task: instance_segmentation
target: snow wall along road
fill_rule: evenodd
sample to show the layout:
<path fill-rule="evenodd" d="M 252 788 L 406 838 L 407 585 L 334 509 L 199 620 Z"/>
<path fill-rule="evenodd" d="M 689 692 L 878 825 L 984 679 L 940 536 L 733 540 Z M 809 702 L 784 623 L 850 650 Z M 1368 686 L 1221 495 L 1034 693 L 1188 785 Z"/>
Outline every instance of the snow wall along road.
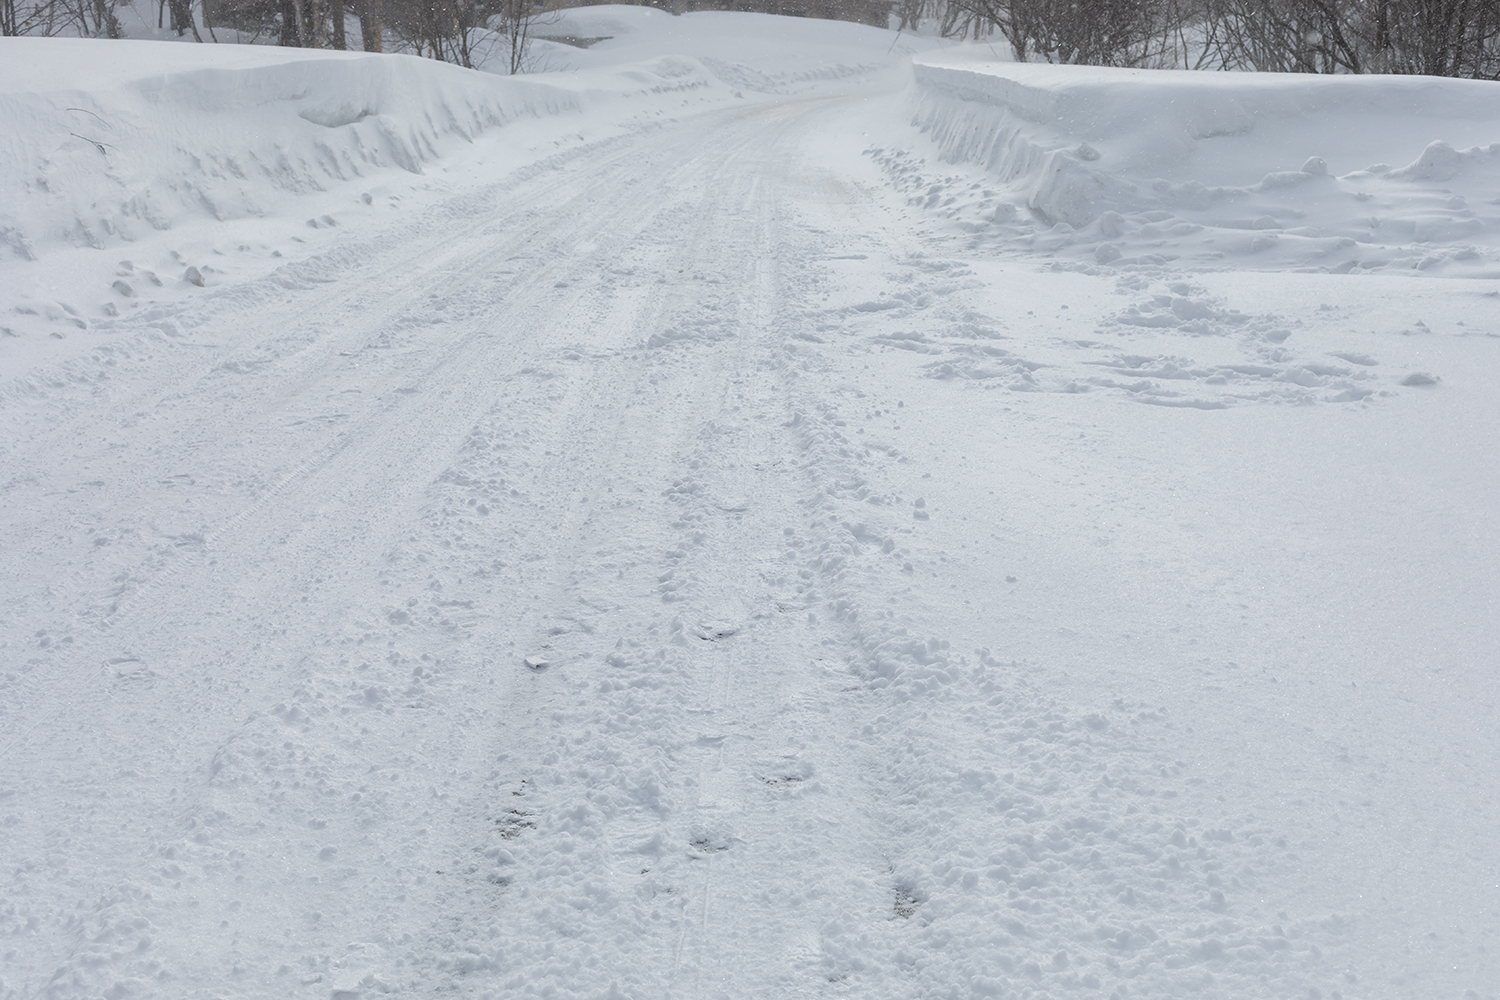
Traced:
<path fill-rule="evenodd" d="M 997 63 L 989 46 L 970 46 L 915 57 L 914 118 L 949 162 L 973 164 L 988 173 L 1011 201 L 996 205 L 954 204 L 951 211 L 1015 233 L 1031 219 L 1053 230 L 1027 250 L 1053 250 L 1116 266 L 1181 259 L 1212 268 L 1364 270 L 1438 267 L 1475 277 L 1500 273 L 1494 253 L 1500 231 L 1500 128 L 1495 119 L 1495 86 L 1486 82 L 1414 77 L 1328 77 L 1282 74 L 1231 74 Z M 891 159 L 886 167 L 915 190 L 912 164 Z M 934 208 L 955 194 L 939 187 L 918 190 Z"/>
<path fill-rule="evenodd" d="M 128 46 L 74 39 L 23 39 L 24 47 L 8 46 L 15 61 L 0 77 L 0 117 L 8 136 L 0 151 L 0 189 L 20 195 L 0 204 L 0 242 L 29 259 L 57 246 L 105 247 L 206 216 L 216 221 L 268 215 L 289 195 L 319 191 L 391 168 L 417 173 L 449 147 L 511 122 L 581 111 L 612 98 L 698 89 L 716 82 L 695 59 L 669 57 L 611 71 L 548 77 L 546 81 L 496 77 L 414 57 L 243 46 L 186 47 L 170 43 L 132 42 Z M 98 59 L 79 67 L 81 47 L 96 51 Z"/>

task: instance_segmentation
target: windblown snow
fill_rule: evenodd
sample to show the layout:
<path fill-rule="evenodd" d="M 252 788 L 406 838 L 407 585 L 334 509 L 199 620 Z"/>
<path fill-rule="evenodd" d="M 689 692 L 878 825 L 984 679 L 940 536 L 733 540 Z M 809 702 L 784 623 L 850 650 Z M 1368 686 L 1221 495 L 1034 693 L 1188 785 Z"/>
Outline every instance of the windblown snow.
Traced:
<path fill-rule="evenodd" d="M 0 41 L 0 997 L 522 997 L 1485 998 L 1500 984 L 1500 624 L 1500 473 L 1500 126 L 1493 84 L 1416 78 L 1312 78 L 1010 65 L 992 52 L 843 23 L 601 6 L 566 13 L 538 45 L 550 71 L 510 79 L 407 57 L 149 42 Z"/>

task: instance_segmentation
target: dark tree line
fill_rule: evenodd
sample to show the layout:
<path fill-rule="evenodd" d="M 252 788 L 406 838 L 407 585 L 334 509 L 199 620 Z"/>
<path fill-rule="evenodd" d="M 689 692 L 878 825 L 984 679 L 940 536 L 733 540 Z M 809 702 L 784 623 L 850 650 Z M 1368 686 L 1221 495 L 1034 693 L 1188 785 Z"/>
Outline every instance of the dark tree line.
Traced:
<path fill-rule="evenodd" d="M 0 36 L 76 34 L 91 37 L 122 38 L 122 29 L 115 12 L 119 0 L 0 0 Z"/>
<path fill-rule="evenodd" d="M 1500 79 L 1500 0 L 899 0 L 895 11 L 904 28 L 931 21 L 947 37 L 1002 38 L 1018 60 L 1115 66 L 1245 70 L 1310 73 L 1386 73 Z"/>
<path fill-rule="evenodd" d="M 127 4 L 119 0 L 0 0 L 0 36 L 37 35 L 45 36 L 68 35 L 107 38 L 123 38 L 123 30 L 118 11 Z M 195 0 L 145 0 L 138 0 L 142 5 L 154 8 L 158 27 L 169 28 L 181 36 L 190 34 L 197 40 L 202 40 L 193 11 Z M 203 10 L 203 23 L 208 23 L 208 9 Z"/>
<path fill-rule="evenodd" d="M 1305 72 L 1396 73 L 1495 79 L 1500 76 L 1500 0 L 1281 0 L 1267 5 L 1246 0 L 1219 0 L 1206 36 L 1215 54 L 1230 67 Z"/>
<path fill-rule="evenodd" d="M 273 39 L 284 46 L 381 52 L 390 47 L 471 67 L 481 54 L 479 47 L 514 73 L 527 69 L 527 47 L 539 13 L 535 0 L 134 0 L 160 27 L 200 41 L 219 41 L 220 32 L 232 33 L 229 40 Z M 0 33 L 7 35 L 74 35 L 119 38 L 123 35 L 119 12 L 130 0 L 0 0 Z M 351 20 L 358 25 L 357 35 L 348 29 Z"/>
<path fill-rule="evenodd" d="M 1500 0 L 895 0 L 892 10 L 903 29 L 933 23 L 945 36 L 1002 40 L 1019 60 L 1101 65 L 1323 73 L 1391 73 L 1500 79 Z M 538 11 L 535 0 L 154 0 L 157 26 L 217 41 L 219 29 L 232 29 L 238 38 L 276 38 L 282 45 L 382 51 L 388 42 L 401 49 L 471 67 L 482 55 L 502 60 L 513 73 L 526 69 L 526 50 Z M 121 37 L 120 0 L 0 0 L 0 33 Z M 352 19 L 360 26 L 356 41 L 345 26 Z M 734 0 L 738 8 L 754 5 L 752 0 Z"/>

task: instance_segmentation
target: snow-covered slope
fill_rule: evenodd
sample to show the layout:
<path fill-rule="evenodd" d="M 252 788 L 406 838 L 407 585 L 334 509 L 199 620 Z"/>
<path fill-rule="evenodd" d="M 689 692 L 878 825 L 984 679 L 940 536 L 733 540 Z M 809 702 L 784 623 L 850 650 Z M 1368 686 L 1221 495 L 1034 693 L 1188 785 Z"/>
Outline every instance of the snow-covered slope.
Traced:
<path fill-rule="evenodd" d="M 11 369 L 66 359 L 94 347 L 112 318 L 210 286 L 266 274 L 323 230 L 403 206 L 442 180 L 413 176 L 459 169 L 513 169 L 716 103 L 744 102 L 880 70 L 909 49 L 904 42 L 893 52 L 891 34 L 856 25 L 752 15 L 672 16 L 652 8 L 607 6 L 572 10 L 542 18 L 538 33 L 571 39 L 605 37 L 589 49 L 538 39 L 535 65 L 556 71 L 508 78 L 411 57 L 253 46 L 33 38 L 0 38 L 0 191 L 0 337 Z M 492 138 L 479 158 L 453 159 L 488 134 Z M 232 239 L 218 223 L 240 220 Z"/>
<path fill-rule="evenodd" d="M 501 153 L 500 162 L 518 163 L 582 141 L 585 127 L 595 139 L 623 121 L 657 113 L 711 89 L 723 100 L 728 92 L 693 59 L 664 56 L 621 68 L 544 79 L 500 78 L 418 58 L 243 46 L 15 38 L 0 40 L 0 117 L 7 137 L 0 149 L 0 268 L 5 287 L 0 326 L 11 336 L 44 343 L 51 334 L 85 336 L 100 322 L 141 305 L 144 292 L 159 299 L 229 278 L 262 272 L 280 259 L 263 246 L 267 226 L 242 228 L 233 242 L 215 225 L 232 220 L 259 220 L 271 227 L 323 228 L 377 210 L 373 197 L 403 174 L 416 175 L 497 127 L 530 122 Z M 70 265 L 25 266 L 59 253 Z M 59 343 L 47 355 L 71 353 Z"/>
<path fill-rule="evenodd" d="M 704 11 L 675 16 L 651 7 L 611 5 L 573 8 L 543 15 L 534 30 L 540 41 L 534 56 L 536 68 L 554 72 L 611 66 L 669 55 L 689 54 L 701 61 L 718 78 L 740 91 L 796 93 L 816 83 L 888 68 L 895 58 L 934 47 L 934 40 L 902 36 L 865 25 L 759 14 Z M 558 37 L 587 43 L 587 48 L 547 42 Z"/>
<path fill-rule="evenodd" d="M 0 165 L 0 182 L 10 194 L 0 226 L 12 250 L 31 256 L 61 245 L 116 246 L 205 215 L 218 220 L 270 214 L 286 195 L 339 186 L 394 168 L 415 172 L 459 144 L 518 119 L 577 113 L 611 98 L 708 87 L 713 80 L 686 58 L 652 60 L 625 71 L 562 79 L 498 78 L 412 57 L 241 46 L 183 46 L 159 42 L 112 43 L 78 39 L 6 39 L 0 79 L 0 112 L 9 136 Z"/>
<path fill-rule="evenodd" d="M 1049 248 L 1068 247 L 1074 257 L 1090 251 L 1100 263 L 1179 256 L 1203 266 L 1352 269 L 1453 268 L 1468 274 L 1500 274 L 1500 122 L 1494 83 L 1414 77 L 1334 77 L 1270 74 L 1225 74 L 1000 63 L 989 46 L 969 46 L 916 57 L 916 121 L 935 141 L 945 160 L 979 167 L 997 189 L 987 201 L 916 175 L 910 165 L 891 158 L 890 168 L 908 186 L 936 204 L 957 194 L 950 211 L 973 225 L 994 224 L 1049 232 Z"/>

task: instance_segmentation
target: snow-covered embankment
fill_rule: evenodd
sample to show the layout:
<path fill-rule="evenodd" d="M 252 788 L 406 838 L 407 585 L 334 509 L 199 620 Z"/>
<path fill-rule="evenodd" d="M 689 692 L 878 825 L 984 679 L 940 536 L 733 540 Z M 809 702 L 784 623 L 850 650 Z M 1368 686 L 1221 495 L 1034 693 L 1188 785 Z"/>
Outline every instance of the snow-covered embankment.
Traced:
<path fill-rule="evenodd" d="M 0 368 L 7 378 L 28 378 L 40 366 L 61 364 L 111 340 L 120 323 L 150 320 L 206 287 L 244 283 L 318 253 L 328 240 L 310 231 L 352 226 L 365 216 L 417 208 L 420 189 L 450 186 L 441 176 L 456 169 L 496 181 L 523 167 L 619 133 L 631 121 L 733 96 L 695 58 L 661 55 L 626 64 L 536 78 L 500 77 L 416 57 L 245 46 L 27 38 L 0 40 L 0 174 Z M 505 138 L 463 158 L 491 134 Z"/>
<path fill-rule="evenodd" d="M 970 47 L 915 57 L 915 119 L 949 162 L 976 165 L 1003 189 L 998 207 L 947 190 L 923 191 L 934 206 L 955 195 L 952 211 L 962 217 L 983 210 L 989 224 L 1041 222 L 1058 248 L 1092 252 L 1100 264 L 1177 257 L 1258 267 L 1364 268 L 1456 266 L 1468 273 L 1497 271 L 1496 248 L 1500 246 L 1500 127 L 1494 118 L 1494 83 L 1414 77 L 1329 77 L 1276 74 L 1227 74 L 998 63 L 989 47 Z M 898 176 L 915 170 L 894 156 L 887 164 Z"/>
<path fill-rule="evenodd" d="M 11 248 L 32 257 L 57 244 L 102 246 L 112 240 L 129 241 L 204 214 L 216 220 L 269 214 L 286 195 L 320 190 L 391 167 L 417 173 L 451 144 L 471 141 L 486 130 L 523 118 L 576 112 L 606 97 L 705 87 L 714 81 L 695 60 L 666 58 L 624 70 L 542 80 L 496 77 L 413 57 L 239 46 L 185 47 L 152 42 L 113 43 L 68 39 L 7 40 L 6 71 L 0 75 L 0 116 L 11 138 L 0 150 L 0 188 L 20 195 L 0 210 L 0 231 Z"/>

